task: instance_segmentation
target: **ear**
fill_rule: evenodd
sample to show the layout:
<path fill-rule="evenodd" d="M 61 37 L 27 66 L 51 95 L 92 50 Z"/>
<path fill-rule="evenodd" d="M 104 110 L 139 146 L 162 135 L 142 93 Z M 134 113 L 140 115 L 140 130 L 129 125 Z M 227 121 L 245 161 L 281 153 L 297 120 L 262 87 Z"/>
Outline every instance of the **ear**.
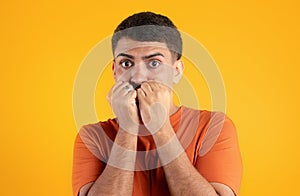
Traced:
<path fill-rule="evenodd" d="M 112 71 L 114 80 L 116 81 L 116 74 L 115 65 L 115 61 L 113 61 L 112 64 Z"/>
<path fill-rule="evenodd" d="M 182 76 L 184 67 L 183 61 L 180 59 L 181 60 L 177 60 L 175 63 L 175 68 L 174 72 L 173 81 L 174 83 L 178 83 L 180 80 Z"/>

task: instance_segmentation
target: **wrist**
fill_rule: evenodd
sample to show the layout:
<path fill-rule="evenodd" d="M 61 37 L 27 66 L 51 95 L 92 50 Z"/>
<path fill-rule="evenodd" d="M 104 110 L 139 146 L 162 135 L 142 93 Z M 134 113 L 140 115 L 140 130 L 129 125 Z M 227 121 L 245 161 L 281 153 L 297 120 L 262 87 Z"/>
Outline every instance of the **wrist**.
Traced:
<path fill-rule="evenodd" d="M 169 142 L 174 136 L 176 136 L 175 132 L 174 132 L 173 128 L 170 123 L 171 122 L 167 122 L 160 128 L 162 129 L 158 130 L 154 135 L 153 133 L 153 138 L 156 144 L 156 145 L 160 146 L 165 144 Z"/>
<path fill-rule="evenodd" d="M 121 147 L 130 150 L 134 150 L 135 152 L 137 145 L 137 136 L 127 132 L 128 131 L 122 130 L 124 129 L 119 129 L 119 130 L 114 141 L 114 145 L 115 144 Z"/>
<path fill-rule="evenodd" d="M 128 133 L 129 134 L 136 136 L 138 135 L 139 128 L 139 124 L 134 122 L 131 122 L 131 123 L 127 121 L 128 122 L 121 121 L 117 119 L 119 126 L 119 130 L 121 130 Z"/>
<path fill-rule="evenodd" d="M 173 161 L 177 158 L 184 152 L 184 148 L 182 146 L 175 133 L 173 129 L 168 128 L 167 130 L 172 130 L 170 131 L 163 131 L 156 133 L 158 134 L 153 135 L 154 141 L 156 145 L 156 149 L 159 155 L 160 160 L 163 166 Z"/>

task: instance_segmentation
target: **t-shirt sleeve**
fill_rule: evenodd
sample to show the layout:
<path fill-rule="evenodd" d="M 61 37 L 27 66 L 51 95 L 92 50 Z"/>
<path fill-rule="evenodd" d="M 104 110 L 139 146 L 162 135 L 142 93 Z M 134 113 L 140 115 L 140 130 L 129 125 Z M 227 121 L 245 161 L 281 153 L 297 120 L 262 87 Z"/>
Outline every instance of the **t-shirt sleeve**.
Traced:
<path fill-rule="evenodd" d="M 99 176 L 104 169 L 105 167 L 105 163 L 103 162 L 97 157 L 93 154 L 88 146 L 82 139 L 79 133 L 78 133 L 75 140 L 74 148 L 73 165 L 72 180 L 73 192 L 74 196 L 77 196 L 79 192 L 81 187 L 90 182 L 92 182 L 96 181 Z"/>
<path fill-rule="evenodd" d="M 238 142 L 237 136 L 236 129 L 233 123 L 226 115 L 222 122 L 222 126 L 219 132 L 214 130 L 213 126 L 210 133 L 206 133 L 206 137 L 202 147 L 209 150 L 205 151 L 200 151 L 198 158 L 197 157 L 196 167 L 202 176 L 206 178 L 208 182 L 218 182 L 226 185 L 232 189 L 236 195 L 239 195 L 240 187 L 242 176 L 242 164 L 240 152 Z M 218 123 L 217 128 L 220 124 L 220 121 Z"/>

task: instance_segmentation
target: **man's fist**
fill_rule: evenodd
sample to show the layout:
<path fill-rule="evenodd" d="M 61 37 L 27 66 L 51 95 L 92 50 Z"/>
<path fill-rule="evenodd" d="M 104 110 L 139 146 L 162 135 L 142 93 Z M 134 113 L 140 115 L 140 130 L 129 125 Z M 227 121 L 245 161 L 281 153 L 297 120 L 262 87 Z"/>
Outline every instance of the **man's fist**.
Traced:
<path fill-rule="evenodd" d="M 133 134 L 137 134 L 138 133 L 139 121 L 138 111 L 136 103 L 137 94 L 136 92 L 131 85 L 127 82 L 118 81 L 112 88 L 109 93 L 107 97 L 108 100 L 113 110 L 113 111 L 117 117 L 120 128 L 124 130 Z"/>
<path fill-rule="evenodd" d="M 170 111 L 171 103 L 171 94 L 172 92 L 170 88 L 160 83 L 153 81 L 143 82 L 141 86 L 137 91 L 139 103 L 140 113 L 143 122 L 147 129 L 153 134 L 162 128 L 165 124 L 170 123 L 169 120 Z"/>

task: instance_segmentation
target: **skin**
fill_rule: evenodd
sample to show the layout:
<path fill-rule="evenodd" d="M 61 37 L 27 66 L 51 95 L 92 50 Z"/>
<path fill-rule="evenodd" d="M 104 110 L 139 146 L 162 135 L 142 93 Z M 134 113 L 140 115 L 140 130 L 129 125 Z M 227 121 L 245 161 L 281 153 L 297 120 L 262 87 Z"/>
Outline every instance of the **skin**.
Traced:
<path fill-rule="evenodd" d="M 179 109 L 173 102 L 172 91 L 172 86 L 174 82 L 179 80 L 182 74 L 183 68 L 183 62 L 180 60 L 174 60 L 170 52 L 165 43 L 155 42 L 140 42 L 125 38 L 119 40 L 114 54 L 115 58 L 113 66 L 113 72 L 116 83 L 112 88 L 108 96 L 108 99 L 121 127 L 115 139 L 115 144 L 131 150 L 135 151 L 137 146 L 137 138 L 138 128 L 141 123 L 152 133 L 156 146 L 162 146 L 172 139 L 175 134 L 170 122 L 169 117 Z M 197 171 L 188 158 L 184 151 L 174 160 L 164 166 L 164 170 L 171 195 L 215 195 L 230 196 L 234 195 L 233 191 L 227 186 L 216 182 L 210 183 Z M 130 171 L 107 165 L 103 172 L 95 182 L 89 183 L 81 188 L 80 195 L 132 195 L 134 171 Z M 171 149 L 176 149 L 181 148 L 180 143 L 174 143 Z M 118 156 L 122 163 L 122 153 L 121 155 L 112 151 L 111 156 Z M 159 152 L 160 159 L 163 161 L 165 156 Z M 136 90 L 134 88 L 136 84 L 141 84 L 140 88 Z M 134 160 L 128 164 L 134 167 Z M 136 99 L 139 103 L 139 109 L 136 104 Z M 126 85 L 130 88 L 126 90 Z M 169 151 L 170 154 L 175 152 Z"/>

